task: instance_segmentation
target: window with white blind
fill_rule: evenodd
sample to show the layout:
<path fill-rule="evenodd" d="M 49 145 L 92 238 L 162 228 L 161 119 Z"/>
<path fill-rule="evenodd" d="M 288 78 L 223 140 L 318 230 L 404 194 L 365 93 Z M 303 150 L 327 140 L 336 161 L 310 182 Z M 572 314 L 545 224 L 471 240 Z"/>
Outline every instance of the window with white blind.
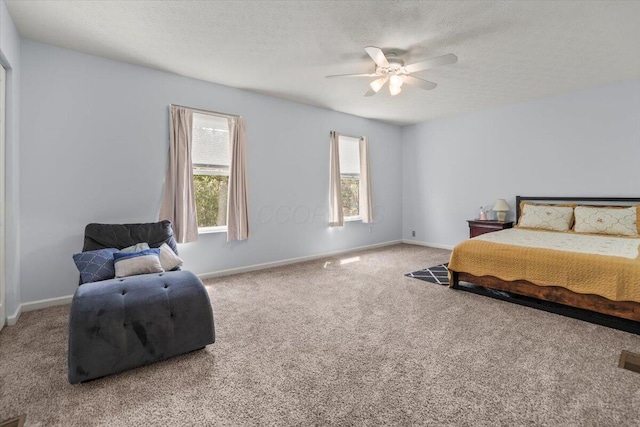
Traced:
<path fill-rule="evenodd" d="M 229 150 L 229 131 L 227 118 L 219 116 L 194 112 L 192 126 L 192 161 L 194 180 L 194 186 L 199 232 L 226 230 L 227 221 L 227 195 L 228 191 L 230 159 Z"/>
<path fill-rule="evenodd" d="M 356 220 L 360 219 L 360 171 L 360 139 L 339 135 L 339 153 L 343 215 L 345 220 Z"/>

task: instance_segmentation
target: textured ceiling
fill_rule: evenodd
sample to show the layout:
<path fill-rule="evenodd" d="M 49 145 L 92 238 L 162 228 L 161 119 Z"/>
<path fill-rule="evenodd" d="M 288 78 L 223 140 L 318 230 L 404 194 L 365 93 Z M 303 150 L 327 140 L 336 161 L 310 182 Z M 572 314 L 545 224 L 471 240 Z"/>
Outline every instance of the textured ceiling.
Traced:
<path fill-rule="evenodd" d="M 524 1 L 520 2 L 332 1 L 220 1 L 198 2 L 175 1 L 33 1 L 7 1 L 8 8 L 21 36 L 29 39 L 234 87 L 245 89 L 391 123 L 408 124 L 640 77 L 640 1 Z M 427 91 L 405 86 L 399 96 L 391 97 L 386 88 L 374 97 L 363 97 L 368 88 L 368 78 L 324 79 L 329 74 L 372 72 L 374 67 L 363 48 L 370 44 L 398 52 L 407 63 L 449 53 L 459 56 L 459 63 L 415 74 L 439 84 L 435 90 Z"/>

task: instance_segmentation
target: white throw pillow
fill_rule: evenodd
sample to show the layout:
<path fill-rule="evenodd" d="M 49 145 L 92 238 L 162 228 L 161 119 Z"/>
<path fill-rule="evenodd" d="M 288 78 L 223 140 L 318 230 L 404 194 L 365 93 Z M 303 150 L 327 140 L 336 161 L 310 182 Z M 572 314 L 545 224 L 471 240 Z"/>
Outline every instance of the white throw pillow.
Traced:
<path fill-rule="evenodd" d="M 170 271 L 177 267 L 181 266 L 183 264 L 183 260 L 177 255 L 175 253 L 168 244 L 164 243 L 160 247 L 160 252 L 159 257 L 162 268 L 166 271 Z"/>
<path fill-rule="evenodd" d="M 528 204 L 523 204 L 520 220 L 518 226 L 524 228 L 542 229 L 556 231 L 570 231 L 573 218 L 573 206 L 559 206 Z"/>
<path fill-rule="evenodd" d="M 638 207 L 634 206 L 627 208 L 597 207 L 580 206 L 575 207 L 575 222 L 574 231 L 581 233 L 591 233 L 615 235 L 638 236 L 637 217 Z"/>

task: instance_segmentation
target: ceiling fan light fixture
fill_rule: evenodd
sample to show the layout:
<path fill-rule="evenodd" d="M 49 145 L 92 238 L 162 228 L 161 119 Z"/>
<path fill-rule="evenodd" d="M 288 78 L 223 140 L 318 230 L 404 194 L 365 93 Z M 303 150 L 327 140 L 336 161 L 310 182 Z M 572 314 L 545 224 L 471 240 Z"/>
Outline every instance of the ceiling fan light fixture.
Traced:
<path fill-rule="evenodd" d="M 403 84 L 403 80 L 401 76 L 397 75 L 394 75 L 390 77 L 390 82 L 389 80 L 390 86 L 394 86 L 401 87 Z"/>
<path fill-rule="evenodd" d="M 379 92 L 386 83 L 389 82 L 389 89 L 392 96 L 399 94 L 404 83 L 425 90 L 431 90 L 437 87 L 436 83 L 417 77 L 411 75 L 412 73 L 431 69 L 435 67 L 456 63 L 458 60 L 457 56 L 451 53 L 417 62 L 412 64 L 407 65 L 393 52 L 384 53 L 379 47 L 372 46 L 368 46 L 364 49 L 374 62 L 376 66 L 373 73 L 330 75 L 325 77 L 370 77 L 376 79 L 370 82 L 370 89 L 363 95 L 368 97 L 372 96 Z"/>
<path fill-rule="evenodd" d="M 377 93 L 383 86 L 385 83 L 387 79 L 384 77 L 382 77 L 375 80 L 370 83 L 370 87 Z"/>
<path fill-rule="evenodd" d="M 390 83 L 389 87 L 390 93 L 393 97 L 394 96 L 400 93 L 402 89 L 401 86 L 391 85 Z"/>

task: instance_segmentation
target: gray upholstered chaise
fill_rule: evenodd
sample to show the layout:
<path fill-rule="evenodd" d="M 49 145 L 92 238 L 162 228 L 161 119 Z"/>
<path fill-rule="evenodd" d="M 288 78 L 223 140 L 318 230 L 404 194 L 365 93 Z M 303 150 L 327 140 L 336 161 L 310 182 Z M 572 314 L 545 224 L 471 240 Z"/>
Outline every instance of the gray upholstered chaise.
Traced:
<path fill-rule="evenodd" d="M 215 338 L 212 310 L 207 292 L 199 278 L 189 271 L 171 271 L 162 273 L 148 274 L 84 284 L 77 289 L 71 307 L 69 329 L 68 376 L 71 383 L 82 382 L 136 367 L 202 348 L 214 342 Z M 158 247 L 166 243 L 178 253 L 169 220 L 157 223 L 112 225 L 102 224 L 90 224 L 86 227 L 83 251 L 114 247 L 120 249 L 142 242 L 148 242 L 151 247 Z"/>

